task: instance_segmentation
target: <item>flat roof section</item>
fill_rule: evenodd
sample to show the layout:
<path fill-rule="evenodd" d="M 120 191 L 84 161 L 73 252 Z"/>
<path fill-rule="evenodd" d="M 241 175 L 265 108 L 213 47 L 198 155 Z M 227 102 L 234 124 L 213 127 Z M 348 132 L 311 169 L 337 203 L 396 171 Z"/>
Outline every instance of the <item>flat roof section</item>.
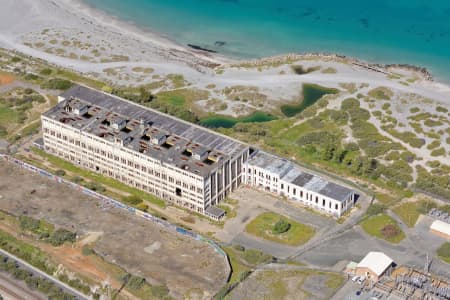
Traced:
<path fill-rule="evenodd" d="M 219 219 L 225 215 L 225 211 L 222 209 L 218 207 L 214 206 L 208 206 L 205 211 L 207 215 L 209 215 L 218 219 Z"/>
<path fill-rule="evenodd" d="M 304 172 L 299 166 L 292 162 L 267 153 L 262 151 L 260 151 L 248 160 L 248 164 L 252 166 L 256 166 L 280 175 L 280 179 L 284 181 L 306 189 L 308 190 L 339 201 L 346 201 L 348 198 L 354 191 L 344 186 L 326 180 L 316 175 Z"/>
<path fill-rule="evenodd" d="M 389 257 L 383 253 L 381 252 L 376 252 L 372 251 L 374 252 L 369 252 L 361 261 L 357 266 L 359 268 L 366 268 L 370 270 L 376 274 L 378 276 L 382 275 L 393 263 L 394 261 Z"/>
<path fill-rule="evenodd" d="M 258 151 L 250 160 L 252 165 L 262 168 L 272 173 L 277 174 L 280 178 L 287 174 L 293 167 L 292 163 L 286 159 L 281 158 L 276 156 L 262 151 Z"/>
<path fill-rule="evenodd" d="M 213 149 L 224 153 L 228 155 L 233 156 L 245 149 L 248 146 L 238 141 L 216 133 L 212 131 L 194 124 L 187 122 L 147 107 L 141 106 L 127 100 L 89 88 L 77 85 L 60 95 L 66 99 L 71 97 L 85 101 L 91 104 L 117 113 L 132 119 L 140 120 L 142 119 L 148 122 L 152 122 L 152 126 L 179 136 L 210 149 Z"/>

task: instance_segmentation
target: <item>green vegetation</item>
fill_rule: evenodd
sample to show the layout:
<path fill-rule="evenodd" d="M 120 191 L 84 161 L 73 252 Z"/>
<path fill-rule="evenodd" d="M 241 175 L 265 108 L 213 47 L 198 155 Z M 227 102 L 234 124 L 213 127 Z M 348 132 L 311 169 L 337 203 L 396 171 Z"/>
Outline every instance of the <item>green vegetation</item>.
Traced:
<path fill-rule="evenodd" d="M 435 157 L 438 156 L 445 156 L 446 152 L 445 148 L 441 147 L 442 148 L 434 149 L 430 154 L 430 155 Z"/>
<path fill-rule="evenodd" d="M 95 173 L 78 167 L 74 165 L 67 161 L 47 153 L 41 150 L 36 148 L 32 148 L 32 151 L 36 154 L 46 159 L 50 162 L 55 169 L 62 169 L 68 172 L 72 173 L 72 175 L 91 180 L 88 186 L 91 187 L 100 185 L 104 185 L 107 187 L 111 187 L 122 191 L 126 193 L 152 203 L 163 208 L 167 205 L 163 200 L 127 185 L 109 177 L 102 176 L 101 174 Z"/>
<path fill-rule="evenodd" d="M 122 276 L 121 281 L 125 284 L 125 288 L 134 295 L 141 299 L 169 300 L 173 299 L 169 294 L 169 290 L 166 285 L 162 285 L 156 286 L 150 285 L 146 282 L 145 278 L 127 273 Z"/>
<path fill-rule="evenodd" d="M 421 166 L 416 167 L 418 173 L 418 177 L 416 181 L 416 186 L 417 188 L 445 198 L 450 199 L 450 174 L 447 169 L 442 170 L 442 174 L 436 173 L 431 173 Z"/>
<path fill-rule="evenodd" d="M 318 66 L 313 67 L 305 68 L 301 65 L 293 65 L 291 67 L 294 73 L 298 75 L 302 75 L 314 72 L 320 70 L 321 68 L 322 67 Z"/>
<path fill-rule="evenodd" d="M 448 111 L 448 109 L 444 107 L 441 106 L 437 106 L 436 109 L 437 112 L 447 113 Z"/>
<path fill-rule="evenodd" d="M 384 128 L 388 133 L 395 137 L 412 146 L 413 147 L 417 148 L 421 148 L 425 143 L 424 139 L 419 138 L 412 132 L 404 131 L 406 132 L 400 132 L 394 129 L 390 129 L 382 127 Z"/>
<path fill-rule="evenodd" d="M 420 214 L 426 214 L 433 208 L 438 208 L 438 205 L 434 201 L 428 200 L 422 200 L 415 202 L 408 202 L 400 205 L 394 208 L 393 210 L 402 220 L 408 227 L 412 227 L 415 225 Z M 445 207 L 440 207 L 439 209 L 445 210 Z"/>
<path fill-rule="evenodd" d="M 239 123 L 253 123 L 266 122 L 271 121 L 277 119 L 276 117 L 270 114 L 261 111 L 257 111 L 249 115 L 244 117 L 234 118 L 226 116 L 216 115 L 205 118 L 200 120 L 200 124 L 206 127 L 212 128 L 216 128 L 220 127 L 225 128 L 231 128 Z"/>
<path fill-rule="evenodd" d="M 393 95 L 393 93 L 389 88 L 383 87 L 379 87 L 369 91 L 368 94 L 369 96 L 378 100 L 390 100 Z"/>
<path fill-rule="evenodd" d="M 361 225 L 365 232 L 370 235 L 387 241 L 393 243 L 397 244 L 405 238 L 405 235 L 396 222 L 396 221 L 389 216 L 384 214 L 379 214 L 381 215 L 372 216 L 364 220 Z"/>
<path fill-rule="evenodd" d="M 41 88 L 46 89 L 62 90 L 66 90 L 73 86 L 73 83 L 70 81 L 65 79 L 57 78 L 53 78 L 41 84 Z"/>
<path fill-rule="evenodd" d="M 418 107 L 413 107 L 410 109 L 410 113 L 414 114 L 419 112 L 420 110 L 420 108 Z"/>
<path fill-rule="evenodd" d="M 36 122 L 29 125 L 22 129 L 20 133 L 22 135 L 13 136 L 12 133 L 15 132 L 16 128 L 25 123 L 29 118 L 30 120 L 29 112 L 35 104 L 45 103 L 45 99 L 43 96 L 31 89 L 16 88 L 7 93 L 0 95 L 0 137 L 6 137 L 10 140 L 17 140 L 22 136 L 26 136 L 36 131 L 37 127 L 41 122 Z"/>
<path fill-rule="evenodd" d="M 228 283 L 230 285 L 240 281 L 240 276 L 241 278 L 242 274 L 246 273 L 252 269 L 247 265 L 243 263 L 240 257 L 240 252 L 242 251 L 237 251 L 235 250 L 231 247 L 224 247 L 223 249 L 227 254 L 228 255 L 232 271 L 232 273 Z"/>
<path fill-rule="evenodd" d="M 386 206 L 382 204 L 378 204 L 377 203 L 370 205 L 367 210 L 366 215 L 369 216 L 373 216 L 381 214 L 385 212 L 386 208 Z"/>
<path fill-rule="evenodd" d="M 321 73 L 326 74 L 336 74 L 337 72 L 337 70 L 335 68 L 330 67 L 323 69 L 321 72 Z"/>
<path fill-rule="evenodd" d="M 54 226 L 42 220 L 35 219 L 25 215 L 19 217 L 20 228 L 25 231 L 28 231 L 37 235 L 40 239 L 50 243 L 54 246 L 59 246 L 64 244 L 65 242 L 74 243 L 76 239 L 76 233 L 60 228 L 54 231 Z"/>
<path fill-rule="evenodd" d="M 448 242 L 447 242 L 443 244 L 438 248 L 437 253 L 438 257 L 445 262 L 450 264 L 450 243 Z"/>
<path fill-rule="evenodd" d="M 339 91 L 336 89 L 323 87 L 318 85 L 312 84 L 303 84 L 303 95 L 301 104 L 291 105 L 285 105 L 281 106 L 281 110 L 286 117 L 292 117 L 296 115 L 304 110 L 308 107 L 316 103 L 319 99 L 328 94 L 337 94 Z"/>
<path fill-rule="evenodd" d="M 438 121 L 431 119 L 427 119 L 424 121 L 424 125 L 428 127 L 434 127 L 441 126 L 444 124 L 440 121 Z"/>
<path fill-rule="evenodd" d="M 280 219 L 280 220 L 276 222 L 272 230 L 272 233 L 275 234 L 281 234 L 287 232 L 290 228 L 291 225 L 284 219 Z"/>
<path fill-rule="evenodd" d="M 417 208 L 417 204 L 412 202 L 408 202 L 394 208 L 393 210 L 402 220 L 408 227 L 414 227 L 420 215 L 420 214 Z"/>
<path fill-rule="evenodd" d="M 246 227 L 246 232 L 258 237 L 279 243 L 290 245 L 300 245 L 305 243 L 314 236 L 315 232 L 314 228 L 304 225 L 282 216 L 271 212 L 266 212 L 261 214 L 251 221 Z M 288 230 L 283 233 L 278 233 L 274 234 L 273 231 L 275 224 L 281 220 L 283 224 L 287 223 L 290 224 Z"/>
<path fill-rule="evenodd" d="M 28 287 L 32 290 L 37 290 L 45 295 L 50 299 L 55 299 L 74 300 L 77 298 L 69 294 L 65 293 L 64 291 L 52 282 L 42 277 L 33 275 L 33 274 L 17 265 L 16 262 L 0 254 L 0 270 L 8 273 L 12 275 L 15 279 L 25 282 Z"/>

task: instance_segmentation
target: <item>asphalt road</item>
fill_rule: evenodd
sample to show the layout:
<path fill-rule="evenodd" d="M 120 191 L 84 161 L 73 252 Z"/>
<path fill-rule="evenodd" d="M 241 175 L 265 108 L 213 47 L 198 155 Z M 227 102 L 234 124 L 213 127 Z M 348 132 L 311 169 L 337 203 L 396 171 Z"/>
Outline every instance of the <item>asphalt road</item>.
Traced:
<path fill-rule="evenodd" d="M 52 282 L 67 293 L 75 296 L 77 299 L 82 300 L 87 300 L 91 298 L 87 296 L 76 290 L 64 283 L 51 276 L 29 264 L 21 259 L 8 252 L 7 252 L 2 249 L 0 249 L 0 254 L 4 256 L 14 260 L 24 269 L 29 271 L 35 275 L 38 276 L 45 278 Z"/>

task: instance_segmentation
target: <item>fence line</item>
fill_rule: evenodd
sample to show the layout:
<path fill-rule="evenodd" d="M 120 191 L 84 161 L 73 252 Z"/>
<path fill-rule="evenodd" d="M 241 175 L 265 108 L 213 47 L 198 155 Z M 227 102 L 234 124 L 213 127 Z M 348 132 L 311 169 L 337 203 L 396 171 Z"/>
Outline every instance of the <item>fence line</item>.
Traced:
<path fill-rule="evenodd" d="M 205 243 L 213 248 L 216 252 L 225 257 L 228 265 L 229 265 L 228 256 L 215 242 L 199 234 L 170 223 L 151 214 L 126 205 L 114 199 L 98 193 L 80 185 L 67 180 L 25 162 L 10 156 L 2 154 L 0 154 L 0 158 L 3 158 L 25 169 L 33 172 L 67 186 L 94 198 L 101 201 L 104 204 L 113 206 L 117 208 L 125 210 L 134 215 L 141 217 L 146 220 L 151 221 L 165 228 L 173 231 L 179 234 L 190 237 L 201 242 Z"/>

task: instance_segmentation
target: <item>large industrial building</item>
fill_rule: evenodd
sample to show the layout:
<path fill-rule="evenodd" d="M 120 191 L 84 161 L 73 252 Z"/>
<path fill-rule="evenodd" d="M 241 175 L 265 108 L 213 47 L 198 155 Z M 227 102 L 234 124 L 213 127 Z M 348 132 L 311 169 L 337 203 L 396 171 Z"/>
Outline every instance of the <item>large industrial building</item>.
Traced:
<path fill-rule="evenodd" d="M 346 188 L 301 171 L 292 163 L 262 152 L 252 150 L 248 145 L 201 127 L 120 98 L 82 86 L 74 86 L 59 97 L 57 105 L 42 115 L 42 122 L 44 149 L 48 152 L 68 160 L 83 167 L 111 177 L 173 203 L 217 219 L 223 215 L 223 211 L 214 206 L 244 182 L 283 194 L 334 215 L 339 216 L 352 205 L 354 192 Z M 274 166 L 274 160 L 281 161 L 288 166 Z"/>

